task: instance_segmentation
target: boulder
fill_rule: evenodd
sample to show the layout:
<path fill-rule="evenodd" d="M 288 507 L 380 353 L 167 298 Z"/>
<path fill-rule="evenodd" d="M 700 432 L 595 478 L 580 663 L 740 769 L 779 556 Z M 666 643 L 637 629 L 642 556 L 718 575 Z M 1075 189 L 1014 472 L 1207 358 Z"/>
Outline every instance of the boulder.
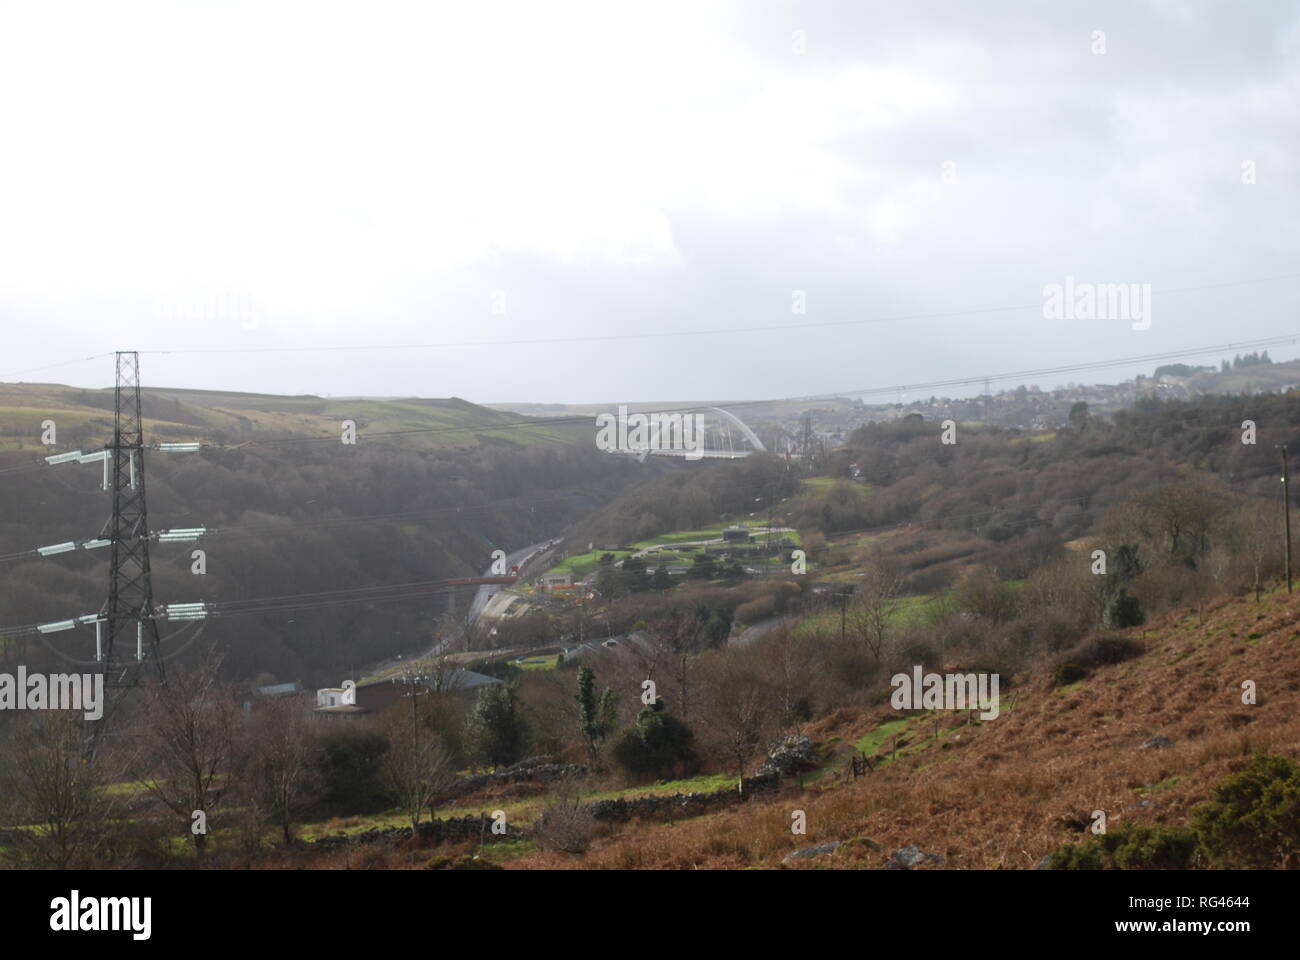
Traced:
<path fill-rule="evenodd" d="M 941 855 L 925 853 L 917 845 L 910 845 L 896 851 L 888 860 L 885 865 L 887 869 L 897 869 L 910 870 L 920 866 L 928 864 L 936 866 L 944 866 L 945 860 Z"/>

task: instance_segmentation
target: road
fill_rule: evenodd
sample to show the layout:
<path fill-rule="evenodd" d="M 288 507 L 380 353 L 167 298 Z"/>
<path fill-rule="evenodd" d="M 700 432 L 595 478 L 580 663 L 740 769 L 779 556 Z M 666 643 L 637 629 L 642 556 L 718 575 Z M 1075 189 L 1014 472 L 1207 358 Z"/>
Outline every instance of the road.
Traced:
<path fill-rule="evenodd" d="M 547 548 L 554 541 L 546 540 L 507 554 L 506 564 L 508 572 L 515 565 L 519 565 L 521 577 L 525 574 L 525 565 L 536 554 Z M 503 589 L 504 585 L 496 584 L 480 585 L 476 592 L 465 623 L 471 624 L 477 620 L 487 603 L 496 593 Z M 463 638 L 465 627 L 461 626 L 454 636 L 446 638 L 434 646 L 429 653 L 434 656 L 447 652 Z M 492 576 L 493 572 L 490 563 L 482 576 Z"/>

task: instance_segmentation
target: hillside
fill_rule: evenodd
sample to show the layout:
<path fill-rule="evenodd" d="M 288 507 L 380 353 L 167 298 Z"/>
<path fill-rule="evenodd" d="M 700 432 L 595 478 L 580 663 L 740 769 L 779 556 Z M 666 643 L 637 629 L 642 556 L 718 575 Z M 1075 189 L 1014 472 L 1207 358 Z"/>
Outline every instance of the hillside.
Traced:
<path fill-rule="evenodd" d="M 414 448 L 466 447 L 504 440 L 523 445 L 590 441 L 590 422 L 576 418 L 574 424 L 539 424 L 534 420 L 455 399 L 289 396 L 166 388 L 144 388 L 141 393 L 147 435 L 166 440 L 197 439 L 220 445 L 296 437 L 337 438 L 341 420 L 354 420 L 360 433 L 410 432 L 403 442 Z M 54 419 L 59 429 L 59 450 L 66 445 L 98 446 L 112 432 L 114 390 L 85 390 L 53 384 L 0 384 L 0 450 L 40 449 L 40 421 Z"/>
<path fill-rule="evenodd" d="M 778 796 L 672 824 L 643 824 L 600 838 L 584 856 L 534 853 L 506 862 L 516 868 L 701 868 L 776 867 L 790 851 L 825 843 L 867 838 L 829 855 L 792 861 L 785 865 L 812 868 L 879 868 L 901 847 L 912 845 L 942 857 L 947 868 L 1032 869 L 1061 844 L 1083 839 L 1093 810 L 1105 810 L 1110 831 L 1126 823 L 1186 825 L 1192 808 L 1209 797 L 1213 787 L 1260 750 L 1300 761 L 1300 597 L 1279 589 L 1267 594 L 1259 605 L 1248 599 L 1225 600 L 1206 610 L 1203 624 L 1193 613 L 1181 612 L 1126 632 L 1144 651 L 1127 662 L 1098 667 L 1084 680 L 1059 688 L 1045 675 L 1004 686 L 1000 717 L 967 726 L 953 713 L 913 712 L 903 725 L 892 709 L 844 709 L 804 729 L 827 755 L 826 765 L 805 790 L 790 781 Z M 848 759 L 856 746 L 875 754 L 876 771 L 856 781 L 849 776 Z M 807 836 L 791 835 L 791 810 L 807 812 Z M 1259 686 L 1256 705 L 1241 704 L 1241 683 L 1250 678 Z M 896 759 L 888 759 L 895 735 L 907 742 Z M 1169 738 L 1165 748 L 1142 747 L 1154 737 Z"/>
<path fill-rule="evenodd" d="M 200 453 L 148 455 L 150 528 L 205 527 L 210 533 L 196 544 L 158 545 L 152 550 L 156 602 L 221 602 L 481 575 L 497 546 L 512 550 L 560 533 L 611 497 L 636 465 L 600 454 L 591 443 L 590 422 L 540 424 L 456 399 L 319 398 L 147 388 L 142 396 L 146 441 L 201 440 Z M 0 625 L 44 622 L 96 611 L 106 592 L 105 557 L 80 551 L 51 558 L 32 557 L 34 547 L 98 535 L 112 509 L 96 466 L 44 464 L 49 453 L 99 448 L 112 434 L 113 393 L 49 385 L 0 385 L 0 476 L 6 508 L 0 516 Z M 373 661 L 429 645 L 438 618 L 467 609 L 472 590 L 461 595 L 433 594 L 379 607 L 359 604 L 321 611 L 211 623 L 204 638 L 229 648 L 227 668 L 234 677 L 333 682 Z M 358 444 L 341 444 L 341 420 L 356 421 Z M 206 550 L 207 573 L 192 573 L 191 549 Z M 43 420 L 55 421 L 57 444 L 40 444 Z M 52 654 L 40 644 L 26 653 L 38 659 Z"/>

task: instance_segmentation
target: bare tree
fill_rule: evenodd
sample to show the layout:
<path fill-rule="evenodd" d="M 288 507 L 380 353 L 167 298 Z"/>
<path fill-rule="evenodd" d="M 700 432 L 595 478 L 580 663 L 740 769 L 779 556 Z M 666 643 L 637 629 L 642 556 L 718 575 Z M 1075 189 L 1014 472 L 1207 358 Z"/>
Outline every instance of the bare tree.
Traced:
<path fill-rule="evenodd" d="M 451 753 L 444 745 L 440 736 L 433 731 L 425 728 L 419 717 L 397 708 L 386 716 L 386 731 L 390 744 L 381 769 L 384 783 L 408 818 L 413 832 L 417 830 L 422 815 L 433 799 L 448 789 L 456 778 Z"/>
<path fill-rule="evenodd" d="M 1276 517 L 1277 510 L 1273 503 L 1254 498 L 1243 503 L 1234 513 L 1229 528 L 1233 552 L 1242 557 L 1247 567 L 1256 603 L 1259 603 L 1264 578 L 1276 565 L 1276 558 L 1283 552 L 1282 537 Z"/>
<path fill-rule="evenodd" d="M 202 811 L 204 821 L 208 823 L 227 795 L 227 786 L 239 783 L 243 759 L 239 751 L 240 713 L 233 691 L 218 681 L 220 659 L 211 649 L 193 669 L 169 671 L 169 684 L 148 687 L 144 691 L 139 750 L 128 764 L 134 778 L 158 801 L 183 820 L 193 839 L 197 859 L 203 860 L 207 845 L 207 831 L 192 830 L 195 812 Z"/>
<path fill-rule="evenodd" d="M 857 589 L 847 611 L 847 619 L 854 638 L 870 652 L 875 663 L 879 663 L 891 630 L 891 622 L 899 606 L 899 595 L 903 579 L 900 571 L 877 552 L 867 558 Z"/>
<path fill-rule="evenodd" d="M 248 793 L 250 802 L 261 821 L 273 824 L 281 830 L 284 845 L 292 843 L 292 824 L 302 811 L 321 796 L 323 785 L 320 774 L 322 753 L 306 703 L 296 698 L 282 698 L 267 702 L 254 718 L 249 753 Z"/>
<path fill-rule="evenodd" d="M 816 659 L 810 639 L 788 626 L 778 627 L 757 642 L 755 664 L 766 672 L 769 687 L 774 691 L 775 703 L 782 726 L 792 726 L 797 732 L 812 692 L 813 679 L 817 671 Z"/>
<path fill-rule="evenodd" d="M 65 869 L 90 863 L 106 839 L 106 828 L 116 806 L 113 796 L 103 796 L 102 760 L 90 760 L 86 748 L 89 731 L 80 713 L 63 711 L 43 711 L 9 722 L 0 767 L 4 772 L 0 785 L 8 822 L 30 828 L 14 831 L 5 853 L 19 861 L 46 868 Z"/>
<path fill-rule="evenodd" d="M 708 737 L 719 751 L 733 761 L 740 781 L 739 788 L 743 793 L 743 780 L 750 761 L 763 750 L 773 719 L 773 699 L 750 665 L 732 654 L 712 664 L 714 669 L 707 706 L 707 720 L 704 726 Z"/>

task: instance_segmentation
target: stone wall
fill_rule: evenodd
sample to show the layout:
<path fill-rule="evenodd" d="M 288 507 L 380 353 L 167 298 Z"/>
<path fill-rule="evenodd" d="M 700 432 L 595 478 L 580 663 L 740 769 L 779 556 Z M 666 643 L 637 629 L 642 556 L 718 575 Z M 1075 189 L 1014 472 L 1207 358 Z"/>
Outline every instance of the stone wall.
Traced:
<path fill-rule="evenodd" d="M 769 773 L 745 780 L 743 793 L 734 787 L 714 791 L 600 800 L 588 805 L 597 822 L 620 823 L 635 819 L 672 819 L 695 816 L 741 803 L 779 786 L 780 776 Z M 480 815 L 429 821 L 419 826 L 419 842 L 429 845 L 471 839 L 486 842 L 527 837 L 529 828 L 510 824 L 505 835 L 491 833 L 492 817 L 486 812 Z M 330 848 L 348 843 L 365 844 L 379 842 L 396 843 L 411 838 L 410 827 L 389 827 L 350 835 L 341 834 L 320 838 L 314 842 L 314 846 Z"/>

